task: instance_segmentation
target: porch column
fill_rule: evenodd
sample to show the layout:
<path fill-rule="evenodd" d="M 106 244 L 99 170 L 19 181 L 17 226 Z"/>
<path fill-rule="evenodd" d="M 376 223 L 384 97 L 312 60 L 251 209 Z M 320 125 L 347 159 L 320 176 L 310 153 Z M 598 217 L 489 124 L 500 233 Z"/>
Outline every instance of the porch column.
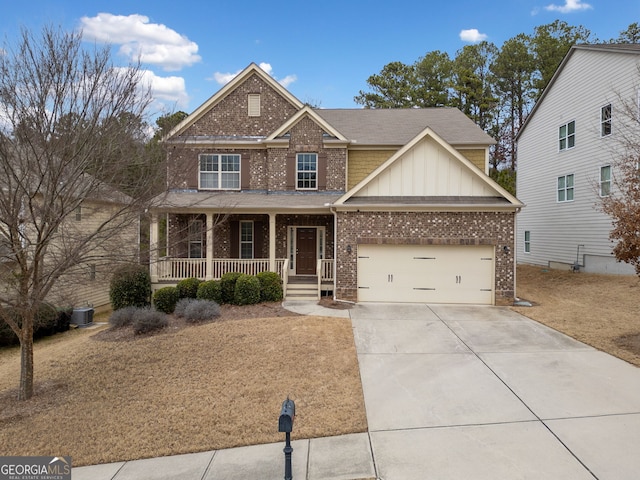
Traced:
<path fill-rule="evenodd" d="M 149 249 L 149 263 L 151 282 L 156 284 L 158 281 L 158 267 L 159 269 L 158 260 L 158 215 L 152 212 L 151 217 L 150 226 Z"/>
<path fill-rule="evenodd" d="M 277 272 L 276 261 L 276 213 L 269 213 L 269 259 L 270 271 Z"/>
<path fill-rule="evenodd" d="M 206 213 L 206 279 L 209 280 L 213 279 L 213 217 L 213 213 Z"/>

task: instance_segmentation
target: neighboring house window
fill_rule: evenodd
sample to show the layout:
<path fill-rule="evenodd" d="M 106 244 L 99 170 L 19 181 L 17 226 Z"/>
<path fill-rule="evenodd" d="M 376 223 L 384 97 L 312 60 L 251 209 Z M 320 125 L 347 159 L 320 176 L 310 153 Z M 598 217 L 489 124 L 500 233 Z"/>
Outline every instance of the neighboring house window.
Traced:
<path fill-rule="evenodd" d="M 81 221 L 82 219 L 82 208 L 81 206 L 77 206 L 75 212 L 75 220 L 77 221 Z"/>
<path fill-rule="evenodd" d="M 188 228 L 189 258 L 203 258 L 203 221 L 198 219 L 194 219 L 189 222 Z"/>
<path fill-rule="evenodd" d="M 572 121 L 559 127 L 559 150 L 561 151 L 575 147 L 575 121 Z"/>
<path fill-rule="evenodd" d="M 201 154 L 199 157 L 199 189 L 205 189 L 240 190 L 240 154 Z"/>
<path fill-rule="evenodd" d="M 601 136 L 606 136 L 611 135 L 612 131 L 612 105 L 608 104 L 601 108 Z"/>
<path fill-rule="evenodd" d="M 611 166 L 607 165 L 600 168 L 600 172 L 599 191 L 601 197 L 606 197 L 610 195 L 611 189 Z"/>
<path fill-rule="evenodd" d="M 531 242 L 530 235 L 530 231 L 525 231 L 524 234 L 524 252 L 526 253 L 530 253 Z"/>
<path fill-rule="evenodd" d="M 91 281 L 95 281 L 96 279 L 96 265 L 94 264 L 90 264 L 89 278 Z"/>
<path fill-rule="evenodd" d="M 296 177 L 297 179 L 296 188 L 302 190 L 317 190 L 317 153 L 297 153 L 296 170 Z"/>
<path fill-rule="evenodd" d="M 260 104 L 260 94 L 248 94 L 248 116 L 253 117 L 259 117 L 261 113 Z"/>
<path fill-rule="evenodd" d="M 240 221 L 240 258 L 245 259 L 252 259 L 254 250 L 254 223 L 251 221 Z"/>
<path fill-rule="evenodd" d="M 563 176 L 558 177 L 557 182 L 557 202 L 564 202 L 573 201 L 574 197 L 574 175 L 573 174 L 569 175 Z"/>

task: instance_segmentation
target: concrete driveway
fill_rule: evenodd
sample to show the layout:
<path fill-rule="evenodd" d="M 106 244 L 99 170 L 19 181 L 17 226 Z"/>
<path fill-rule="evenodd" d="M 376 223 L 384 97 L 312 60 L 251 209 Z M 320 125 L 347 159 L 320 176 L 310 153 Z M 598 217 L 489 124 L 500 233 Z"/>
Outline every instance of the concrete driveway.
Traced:
<path fill-rule="evenodd" d="M 386 480 L 427 479 L 510 479 L 640 479 L 640 369 L 583 344 L 504 308 L 476 306 L 386 304 L 360 304 L 350 310 L 361 372 L 373 459 L 378 478 Z"/>

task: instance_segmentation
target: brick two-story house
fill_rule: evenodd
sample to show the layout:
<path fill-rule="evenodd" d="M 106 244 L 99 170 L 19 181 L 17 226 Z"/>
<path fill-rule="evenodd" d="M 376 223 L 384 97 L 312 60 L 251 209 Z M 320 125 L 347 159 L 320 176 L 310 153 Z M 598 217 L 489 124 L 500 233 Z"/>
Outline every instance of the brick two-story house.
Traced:
<path fill-rule="evenodd" d="M 296 281 L 309 281 L 314 296 L 330 291 L 337 300 L 360 301 L 494 304 L 514 297 L 514 238 L 515 216 L 522 204 L 488 177 L 488 149 L 495 142 L 457 109 L 314 109 L 304 105 L 255 64 L 250 65 L 172 130 L 166 139 L 168 151 L 168 186 L 152 212 L 152 244 L 162 246 L 151 265 L 154 288 L 192 276 L 204 279 L 218 278 L 228 270 L 256 273 L 266 269 L 282 274 L 288 299 L 294 297 Z M 166 220 L 167 229 L 157 228 Z"/>

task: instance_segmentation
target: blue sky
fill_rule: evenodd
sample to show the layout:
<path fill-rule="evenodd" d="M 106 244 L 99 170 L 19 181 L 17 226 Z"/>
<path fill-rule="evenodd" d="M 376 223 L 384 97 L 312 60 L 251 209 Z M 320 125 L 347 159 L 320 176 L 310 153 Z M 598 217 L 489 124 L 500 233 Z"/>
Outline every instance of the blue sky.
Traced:
<path fill-rule="evenodd" d="M 398 0 L 382 2 L 374 0 L 327 0 L 320 2 L 281 0 L 277 2 L 230 0 L 193 1 L 69 0 L 63 2 L 32 0 L 3 2 L 0 24 L 4 40 L 16 40 L 21 26 L 37 31 L 45 24 L 60 26 L 68 30 L 81 28 L 87 41 L 112 44 L 116 62 L 126 63 L 140 53 L 157 101 L 155 108 L 159 111 L 183 110 L 190 113 L 251 62 L 260 64 L 300 100 L 327 108 L 357 108 L 353 100 L 360 90 L 368 90 L 366 80 L 393 60 L 411 64 L 430 51 L 441 50 L 452 56 L 465 45 L 485 39 L 500 47 L 504 41 L 520 33 L 532 34 L 536 26 L 550 23 L 557 19 L 586 27 L 600 40 L 615 38 L 633 22 L 640 22 L 640 0 L 449 0 L 434 2 L 422 0 Z"/>

